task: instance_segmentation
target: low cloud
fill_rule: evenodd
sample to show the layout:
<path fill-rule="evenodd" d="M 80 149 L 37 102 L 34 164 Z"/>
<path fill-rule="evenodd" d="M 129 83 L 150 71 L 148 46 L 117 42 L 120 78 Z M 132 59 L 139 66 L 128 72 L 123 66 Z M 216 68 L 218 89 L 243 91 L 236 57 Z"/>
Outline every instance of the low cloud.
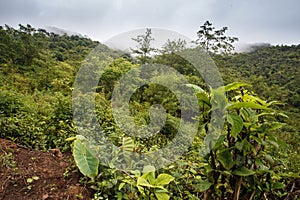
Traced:
<path fill-rule="evenodd" d="M 30 24 L 36 27 L 44 27 L 48 26 L 59 27 L 89 36 L 93 39 L 102 41 L 107 39 L 122 32 L 140 28 L 151 27 L 170 29 L 178 32 L 194 39 L 199 28 L 206 20 L 210 20 L 217 29 L 223 26 L 229 26 L 228 35 L 239 37 L 241 42 L 247 43 L 264 41 L 278 44 L 282 43 L 284 44 L 299 43 L 300 28 L 299 24 L 300 18 L 300 1 L 296 0 L 277 1 L 269 0 L 256 0 L 250 1 L 228 0 L 224 1 L 210 0 L 212 1 L 200 0 L 196 1 L 192 0 L 180 1 L 182 0 L 166 1 L 154 0 L 150 1 L 146 0 L 112 0 L 108 1 L 100 0 L 67 0 L 63 1 L 59 0 L 53 0 L 49 1 L 41 0 L 0 0 L 0 25 L 7 24 L 13 26 L 20 24 Z"/>

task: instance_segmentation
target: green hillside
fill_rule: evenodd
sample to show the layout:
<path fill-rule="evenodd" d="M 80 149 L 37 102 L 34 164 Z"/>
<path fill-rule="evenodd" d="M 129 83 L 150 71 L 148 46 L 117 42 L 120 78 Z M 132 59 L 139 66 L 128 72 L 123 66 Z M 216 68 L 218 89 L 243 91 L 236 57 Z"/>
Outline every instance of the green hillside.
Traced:
<path fill-rule="evenodd" d="M 0 28 L 0 138 L 8 139 L 27 147 L 43 151 L 56 148 L 64 152 L 73 151 L 75 161 L 85 178 L 82 182 L 95 189 L 94 199 L 227 199 L 278 199 L 287 197 L 296 198 L 297 194 L 290 195 L 287 191 L 291 190 L 291 185 L 299 179 L 300 160 L 299 151 L 300 133 L 300 45 L 262 47 L 248 53 L 222 54 L 210 54 L 222 74 L 226 87 L 212 88 L 206 85 L 191 64 L 176 54 L 177 49 L 161 51 L 153 57 L 136 50 L 139 56 L 133 57 L 127 54 L 117 57 L 119 53 L 98 42 L 79 36 L 60 35 L 20 24 L 19 30 L 6 26 Z M 141 126 L 149 125 L 152 119 L 162 119 L 160 115 L 148 116 L 152 105 L 162 104 L 166 111 L 166 122 L 161 130 L 149 138 L 130 137 L 115 122 L 111 105 L 113 90 L 118 79 L 131 70 L 142 64 L 150 65 L 156 63 L 166 65 L 180 72 L 190 83 L 181 87 L 195 92 L 200 110 L 197 117 L 194 112 L 180 121 L 185 110 L 181 110 L 180 102 L 170 89 L 157 84 L 149 84 L 136 90 L 130 99 L 129 108 L 135 123 Z M 105 136 L 117 147 L 115 156 L 110 166 L 131 166 L 128 171 L 106 167 L 106 161 L 97 159 L 94 154 L 98 151 L 104 154 L 112 149 L 103 149 L 100 145 L 90 147 L 91 139 L 78 136 L 74 138 L 78 133 L 73 121 L 72 102 L 72 94 L 77 73 L 83 62 L 87 65 L 109 65 L 95 89 L 95 103 L 97 119 Z M 150 153 L 168 145 L 176 135 L 182 121 L 186 123 L 182 140 L 189 141 L 189 133 L 192 120 L 198 120 L 200 124 L 196 132 L 195 139 L 186 152 L 176 161 L 160 169 L 134 162 L 131 153 Z M 224 128 L 215 127 L 211 115 L 214 111 L 220 121 L 224 120 Z M 91 57 L 91 63 L 84 60 L 96 46 L 101 58 Z M 209 133 L 221 136 L 209 143 L 204 139 Z M 159 69 L 150 70 L 147 75 L 161 77 Z M 78 127 L 88 129 L 93 126 L 83 120 Z M 77 97 L 86 100 L 89 96 L 79 89 Z M 135 82 L 142 82 L 143 76 L 137 69 Z M 167 81 L 181 81 L 180 77 L 168 76 Z M 209 151 L 200 153 L 203 145 L 209 146 Z M 102 140 L 100 134 L 95 136 L 95 141 Z M 86 108 L 87 117 L 94 113 Z M 184 96 L 188 101 L 192 101 L 192 97 Z M 140 171 L 130 170 L 138 166 Z M 184 49 L 184 45 L 179 46 L 180 50 Z M 184 109 L 189 110 L 190 103 Z M 123 104 L 120 99 L 116 104 Z M 75 141 L 71 144 L 68 138 Z M 129 127 L 133 132 L 135 127 Z"/>

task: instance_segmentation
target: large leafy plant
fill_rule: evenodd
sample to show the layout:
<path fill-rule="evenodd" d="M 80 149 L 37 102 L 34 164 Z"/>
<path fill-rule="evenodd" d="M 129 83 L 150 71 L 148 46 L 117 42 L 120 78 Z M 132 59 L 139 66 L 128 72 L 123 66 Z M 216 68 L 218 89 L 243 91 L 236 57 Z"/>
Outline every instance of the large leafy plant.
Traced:
<path fill-rule="evenodd" d="M 204 199 L 225 199 L 255 199 L 268 196 L 271 198 L 284 195 L 278 190 L 285 187 L 284 182 L 279 178 L 278 173 L 282 173 L 282 169 L 274 159 L 270 150 L 277 149 L 282 141 L 278 140 L 274 134 L 274 130 L 280 128 L 283 124 L 276 122 L 275 118 L 279 116 L 285 117 L 285 115 L 277 112 L 270 107 L 277 102 L 266 102 L 256 96 L 251 92 L 245 89 L 248 85 L 243 83 L 233 83 L 217 89 L 212 89 L 207 92 L 196 86 L 192 85 L 198 97 L 200 106 L 203 110 L 204 115 L 202 118 L 204 126 L 214 126 L 210 122 L 209 114 L 214 109 L 218 109 L 222 111 L 225 122 L 224 128 L 219 134 L 218 140 L 214 144 L 203 157 L 202 162 L 205 164 L 201 170 L 201 175 L 205 177 L 203 183 L 205 191 L 204 195 Z M 217 100 L 225 90 L 228 96 L 225 104 Z"/>
<path fill-rule="evenodd" d="M 89 183 L 92 184 L 92 188 L 97 189 L 96 195 L 99 199 L 103 198 L 114 197 L 118 199 L 134 199 L 138 198 L 143 199 L 150 199 L 167 200 L 170 198 L 169 193 L 166 187 L 175 178 L 170 175 L 163 172 L 156 177 L 155 173 L 156 169 L 152 166 L 145 166 L 142 171 L 130 171 L 132 170 L 124 171 L 105 167 L 99 160 L 96 155 L 96 151 L 97 147 L 91 145 L 87 138 L 78 134 L 76 137 L 68 138 L 69 141 L 73 141 L 72 150 L 75 163 L 82 174 L 90 179 Z M 120 149 L 122 152 L 123 158 L 128 163 L 130 159 L 128 155 L 134 148 L 134 144 L 132 139 L 128 137 L 124 137 Z"/>
<path fill-rule="evenodd" d="M 163 173 L 159 174 L 156 178 L 155 171 L 155 167 L 148 165 L 149 166 L 145 166 L 142 172 L 138 171 L 132 171 L 133 175 L 128 177 L 121 182 L 124 182 L 120 184 L 119 189 L 120 191 L 126 183 L 133 187 L 137 188 L 138 193 L 137 197 L 138 196 L 143 199 L 150 199 L 167 200 L 170 198 L 168 190 L 165 188 L 170 182 L 174 180 L 174 177 L 168 174 Z"/>

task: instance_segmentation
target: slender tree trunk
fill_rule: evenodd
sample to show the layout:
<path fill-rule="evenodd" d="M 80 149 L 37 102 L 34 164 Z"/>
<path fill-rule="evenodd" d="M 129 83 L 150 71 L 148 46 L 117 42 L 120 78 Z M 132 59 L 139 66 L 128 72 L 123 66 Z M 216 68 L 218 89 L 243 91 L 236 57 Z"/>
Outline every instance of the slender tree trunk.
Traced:
<path fill-rule="evenodd" d="M 235 187 L 234 196 L 233 200 L 238 200 L 240 195 L 240 191 L 242 183 L 242 177 L 239 177 Z"/>

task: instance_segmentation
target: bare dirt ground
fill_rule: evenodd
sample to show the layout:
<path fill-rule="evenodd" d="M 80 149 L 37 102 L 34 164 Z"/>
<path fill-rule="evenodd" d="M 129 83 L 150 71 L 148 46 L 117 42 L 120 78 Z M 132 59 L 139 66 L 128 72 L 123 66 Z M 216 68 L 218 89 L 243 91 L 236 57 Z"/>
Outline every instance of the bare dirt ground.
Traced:
<path fill-rule="evenodd" d="M 47 152 L 43 152 L 30 149 L 19 146 L 8 140 L 0 139 L 0 200 L 56 200 L 91 199 L 92 191 L 79 184 L 80 173 L 72 165 L 72 156 L 69 154 L 63 154 L 58 150 L 54 150 Z"/>

